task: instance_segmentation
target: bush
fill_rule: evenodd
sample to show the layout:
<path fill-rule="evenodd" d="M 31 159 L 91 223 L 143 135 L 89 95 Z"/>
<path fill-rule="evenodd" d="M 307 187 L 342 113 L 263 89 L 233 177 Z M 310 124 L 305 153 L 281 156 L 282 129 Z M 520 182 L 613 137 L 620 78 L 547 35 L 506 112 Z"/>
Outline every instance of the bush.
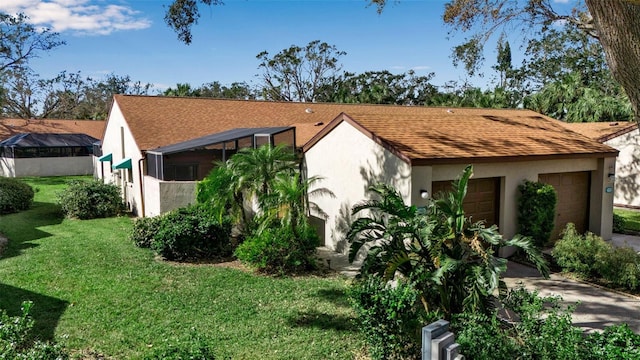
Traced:
<path fill-rule="evenodd" d="M 0 214 L 7 214 L 22 211 L 28 209 L 32 204 L 34 197 L 34 191 L 31 186 L 20 180 L 14 178 L 0 177 Z"/>
<path fill-rule="evenodd" d="M 222 258 L 229 256 L 232 252 L 230 240 L 231 226 L 229 222 L 218 222 L 207 208 L 201 205 L 194 205 L 175 210 L 160 216 L 157 222 L 157 232 L 151 242 L 151 248 L 158 254 L 169 260 L 176 260 L 180 261 L 201 259 Z"/>
<path fill-rule="evenodd" d="M 557 199 L 557 195 L 555 189 L 550 185 L 537 182 L 526 181 L 518 187 L 520 194 L 518 201 L 518 214 L 519 234 L 532 238 L 538 247 L 542 247 L 548 242 L 554 227 L 555 214 Z"/>
<path fill-rule="evenodd" d="M 611 245 L 607 243 L 601 238 L 589 232 L 584 236 L 580 235 L 576 230 L 574 224 L 569 223 L 563 232 L 562 238 L 555 244 L 552 255 L 557 263 L 563 270 L 575 273 L 584 278 L 595 278 L 599 277 L 599 270 L 602 266 L 598 264 L 602 259 L 602 255 L 611 249 Z"/>
<path fill-rule="evenodd" d="M 451 329 L 456 336 L 456 341 L 462 349 L 461 353 L 468 359 L 477 359 L 510 360 L 516 358 L 514 355 L 518 352 L 519 346 L 503 327 L 502 322 L 495 315 L 489 316 L 479 313 L 462 313 L 454 316 L 451 323 Z"/>
<path fill-rule="evenodd" d="M 242 261 L 249 264 L 262 272 L 276 274 L 283 274 L 315 269 L 317 261 L 315 254 L 315 250 L 319 243 L 319 239 L 314 229 L 308 225 L 304 225 L 298 228 L 299 236 L 294 236 L 291 227 L 274 224 L 263 229 L 256 229 L 235 251 L 236 257 Z"/>
<path fill-rule="evenodd" d="M 607 249 L 598 254 L 599 261 L 596 263 L 598 275 L 612 285 L 632 290 L 636 290 L 640 283 L 640 257 L 633 248 L 626 247 L 620 248 L 609 246 Z"/>
<path fill-rule="evenodd" d="M 160 215 L 155 217 L 148 217 L 138 218 L 134 220 L 132 229 L 129 235 L 129 239 L 137 246 L 143 248 L 150 248 L 153 241 L 154 237 L 158 230 L 161 223 L 161 219 Z"/>
<path fill-rule="evenodd" d="M 419 292 L 408 282 L 399 279 L 395 284 L 386 283 L 377 277 L 370 276 L 354 283 L 348 290 L 349 299 L 358 317 L 360 330 L 365 334 L 369 352 L 372 359 L 406 359 L 419 358 L 421 343 L 421 327 L 429 323 L 419 299 Z M 438 316 L 434 316 L 432 320 L 436 320 Z"/>
<path fill-rule="evenodd" d="M 70 182 L 68 187 L 62 192 L 58 194 L 58 199 L 65 216 L 70 218 L 85 219 L 103 218 L 115 216 L 121 213 L 124 209 L 120 190 L 118 186 L 113 184 L 105 184 L 100 180 L 82 181 L 76 180 Z"/>
<path fill-rule="evenodd" d="M 589 334 L 585 342 L 585 350 L 582 359 L 587 360 L 614 359 L 640 359 L 640 335 L 634 333 L 627 324 L 621 324 L 608 327 L 602 332 L 596 332 Z"/>
<path fill-rule="evenodd" d="M 620 215 L 614 212 L 613 217 L 613 232 L 618 233 L 623 233 L 625 230 L 626 221 L 625 218 Z"/>
<path fill-rule="evenodd" d="M 30 340 L 30 333 L 34 325 L 34 321 L 29 314 L 33 302 L 22 302 L 22 315 L 15 317 L 9 317 L 4 310 L 0 310 L 0 359 L 48 360 L 64 360 L 69 359 L 69 356 L 60 345 Z"/>

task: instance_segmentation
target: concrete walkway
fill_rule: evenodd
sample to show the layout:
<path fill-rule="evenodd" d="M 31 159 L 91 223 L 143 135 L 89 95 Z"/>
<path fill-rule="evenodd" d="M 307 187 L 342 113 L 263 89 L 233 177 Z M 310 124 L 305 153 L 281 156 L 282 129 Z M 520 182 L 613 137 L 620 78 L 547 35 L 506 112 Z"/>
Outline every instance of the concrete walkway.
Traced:
<path fill-rule="evenodd" d="M 573 315 L 574 325 L 579 326 L 587 331 L 602 330 L 606 327 L 617 324 L 627 323 L 634 332 L 640 333 L 640 297 L 632 296 L 612 291 L 586 283 L 566 278 L 558 274 L 552 274 L 549 280 L 542 278 L 536 269 L 514 262 L 510 261 L 504 279 L 510 289 L 521 284 L 531 291 L 536 289 L 541 296 L 560 295 L 566 305 L 579 303 Z M 318 255 L 328 267 L 346 276 L 352 277 L 358 273 L 359 264 L 349 264 L 347 256 L 342 254 L 338 254 L 326 248 L 318 248 Z M 628 235 L 615 234 L 610 242 L 616 246 L 628 246 L 640 251 L 640 237 Z"/>

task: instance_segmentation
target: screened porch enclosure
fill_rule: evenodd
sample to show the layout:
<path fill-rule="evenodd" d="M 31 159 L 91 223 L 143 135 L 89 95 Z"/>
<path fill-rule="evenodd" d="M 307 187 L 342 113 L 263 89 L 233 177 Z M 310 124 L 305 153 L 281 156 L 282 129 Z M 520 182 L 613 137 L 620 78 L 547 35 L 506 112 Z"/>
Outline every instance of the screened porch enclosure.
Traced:
<path fill-rule="evenodd" d="M 268 127 L 266 128 L 240 128 L 206 136 L 199 138 L 146 151 L 146 174 L 160 180 L 169 181 L 191 181 L 202 180 L 214 167 L 216 163 L 225 161 L 243 148 L 257 148 L 263 145 L 269 144 L 273 146 L 281 145 L 295 147 L 295 127 Z"/>

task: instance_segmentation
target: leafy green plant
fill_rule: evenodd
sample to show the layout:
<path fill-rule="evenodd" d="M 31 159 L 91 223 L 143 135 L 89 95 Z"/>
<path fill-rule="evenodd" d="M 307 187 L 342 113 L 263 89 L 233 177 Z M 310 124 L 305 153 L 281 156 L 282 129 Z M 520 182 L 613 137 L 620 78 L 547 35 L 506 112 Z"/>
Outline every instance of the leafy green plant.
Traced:
<path fill-rule="evenodd" d="M 416 289 L 407 280 L 399 280 L 394 283 L 387 282 L 378 277 L 370 276 L 355 282 L 350 288 L 348 293 L 351 304 L 357 314 L 360 328 L 365 335 L 368 345 L 368 350 L 372 359 L 407 359 L 418 358 L 420 353 L 421 339 L 420 328 L 429 322 L 420 304 L 420 292 Z M 432 320 L 438 319 L 434 314 Z"/>
<path fill-rule="evenodd" d="M 542 247 L 548 242 L 554 227 L 555 214 L 557 199 L 557 195 L 555 189 L 550 185 L 537 182 L 525 181 L 523 184 L 519 185 L 518 190 L 520 194 L 518 201 L 518 215 L 519 233 L 532 238 L 538 247 Z"/>
<path fill-rule="evenodd" d="M 496 226 L 486 228 L 482 222 L 472 223 L 465 215 L 462 205 L 466 194 L 468 181 L 472 174 L 472 167 L 468 166 L 453 184 L 453 192 L 428 204 L 423 213 L 414 206 L 406 206 L 396 190 L 386 185 L 378 185 L 369 189 L 380 197 L 357 204 L 353 209 L 353 215 L 367 214 L 354 221 L 347 235 L 351 244 L 349 257 L 352 262 L 362 249 L 367 251 L 361 272 L 389 280 L 400 274 L 414 281 L 421 294 L 427 312 L 439 310 L 447 317 L 464 311 L 490 313 L 494 307 L 495 291 L 499 289 L 505 290 L 506 286 L 500 279 L 500 274 L 506 271 L 507 260 L 496 256 L 495 251 L 502 246 L 514 246 L 522 249 L 544 275 L 548 275 L 548 269 L 538 249 L 534 247 L 529 239 L 518 237 L 508 240 L 503 239 Z"/>
<path fill-rule="evenodd" d="M 518 352 L 519 346 L 518 342 L 512 337 L 505 327 L 504 324 L 495 314 L 489 315 L 478 313 L 463 313 L 454 315 L 451 324 L 451 329 L 456 336 L 456 342 L 459 344 L 466 359 L 477 359 L 510 360 L 516 358 L 515 354 Z"/>
<path fill-rule="evenodd" d="M 38 341 L 33 341 L 31 334 L 34 324 L 34 320 L 30 317 L 30 310 L 34 303 L 27 301 L 22 303 L 22 316 L 9 317 L 5 311 L 0 308 L 0 359 L 49 360 L 65 360 L 70 357 L 60 345 L 51 343 L 46 343 Z"/>
<path fill-rule="evenodd" d="M 0 177 L 0 214 L 5 214 L 17 212 L 28 209 L 32 204 L 34 197 L 34 191 L 32 187 L 26 183 L 18 179 L 4 177 Z"/>
<path fill-rule="evenodd" d="M 608 327 L 602 332 L 594 332 L 588 335 L 585 341 L 585 351 L 581 354 L 583 360 L 618 359 L 624 359 L 628 360 L 640 358 L 640 336 L 632 331 L 627 324 L 621 324 Z"/>
<path fill-rule="evenodd" d="M 603 260 L 603 254 L 610 251 L 611 245 L 605 242 L 603 239 L 592 233 L 588 233 L 583 236 L 577 232 L 573 223 L 568 223 L 562 234 L 562 238 L 555 244 L 552 255 L 556 262 L 563 270 L 575 273 L 575 274 L 584 278 L 598 278 L 600 267 L 599 262 Z"/>
<path fill-rule="evenodd" d="M 304 225 L 298 228 L 297 234 L 294 234 L 292 228 L 278 225 L 273 225 L 265 228 L 260 228 L 253 232 L 235 251 L 235 255 L 242 261 L 251 265 L 261 272 L 277 274 L 293 273 L 316 268 L 315 250 L 319 242 L 315 229 L 308 225 Z"/>
<path fill-rule="evenodd" d="M 602 277 L 605 281 L 614 286 L 621 287 L 627 289 L 634 290 L 638 289 L 640 282 L 640 257 L 635 250 L 629 247 L 617 247 L 609 246 L 602 252 L 598 254 L 598 262 L 596 263 L 598 276 Z"/>
<path fill-rule="evenodd" d="M 137 246 L 143 248 L 150 248 L 154 238 L 158 230 L 162 223 L 162 216 L 156 216 L 154 217 L 148 217 L 136 218 L 133 222 L 133 226 L 129 234 L 129 239 Z"/>
<path fill-rule="evenodd" d="M 99 180 L 82 181 L 78 180 L 70 181 L 69 186 L 63 191 L 58 194 L 58 198 L 63 214 L 67 217 L 81 219 L 89 219 L 111 217 L 120 214 L 124 209 L 120 188 L 114 184 L 106 184 Z"/>
<path fill-rule="evenodd" d="M 144 356 L 142 360 L 163 360 L 167 359 L 174 360 L 215 360 L 214 349 L 208 344 L 207 340 L 195 334 L 191 334 L 188 338 L 179 340 L 181 341 L 174 343 L 168 342 L 157 347 L 150 353 Z"/>
<path fill-rule="evenodd" d="M 199 259 L 222 258 L 228 257 L 232 252 L 230 239 L 231 227 L 229 222 L 220 223 L 206 207 L 199 205 L 194 205 L 178 209 L 165 214 L 161 215 L 157 222 L 158 226 L 157 231 L 151 242 L 151 248 L 166 259 L 182 261 Z"/>
<path fill-rule="evenodd" d="M 619 214 L 614 212 L 613 217 L 613 232 L 618 233 L 622 233 L 625 231 L 626 225 L 626 221 L 624 217 Z"/>

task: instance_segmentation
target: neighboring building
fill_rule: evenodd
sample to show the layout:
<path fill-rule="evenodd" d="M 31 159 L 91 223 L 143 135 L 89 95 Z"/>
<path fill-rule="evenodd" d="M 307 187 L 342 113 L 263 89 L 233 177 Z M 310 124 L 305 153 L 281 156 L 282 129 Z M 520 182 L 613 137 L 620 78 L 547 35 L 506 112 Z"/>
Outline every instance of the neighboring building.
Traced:
<path fill-rule="evenodd" d="M 105 126 L 105 121 L 73 120 L 52 120 L 48 119 L 36 120 L 10 119 L 0 119 L 0 176 L 14 177 L 31 176 L 93 175 L 94 165 L 92 159 L 94 144 L 99 141 Z"/>
<path fill-rule="evenodd" d="M 326 247 L 344 251 L 344 234 L 351 221 L 351 206 L 369 197 L 368 186 L 380 181 L 394 185 L 409 204 L 420 206 L 426 204 L 420 192 L 433 193 L 447 188 L 467 164 L 474 164 L 475 170 L 465 207 L 474 220 L 482 220 L 499 225 L 502 233 L 510 237 L 517 232 L 517 187 L 524 180 L 544 181 L 557 185 L 559 194 L 558 229 L 569 221 L 576 223 L 579 229 L 588 229 L 609 239 L 611 235 L 613 194 L 607 192 L 609 168 L 613 168 L 617 151 L 566 129 L 557 121 L 528 110 L 459 109 L 372 105 L 297 103 L 116 95 L 103 138 L 101 161 L 112 162 L 111 166 L 102 166 L 102 178 L 121 184 L 128 206 L 138 215 L 152 216 L 195 201 L 195 184 L 213 167 L 212 162 L 225 159 L 240 148 L 265 143 L 293 145 L 304 150 L 304 167 L 308 176 L 319 175 L 325 179 L 317 184 L 332 191 L 337 198 L 312 199 L 328 214 L 327 218 L 318 219 Z"/>
<path fill-rule="evenodd" d="M 610 146 L 618 150 L 619 154 L 616 161 L 615 171 L 611 171 L 612 177 L 611 181 L 615 182 L 614 191 L 614 206 L 640 209 L 640 137 L 637 123 L 633 122 L 601 122 L 599 123 L 567 123 L 563 124 L 569 129 L 582 134 L 597 141 Z"/>

